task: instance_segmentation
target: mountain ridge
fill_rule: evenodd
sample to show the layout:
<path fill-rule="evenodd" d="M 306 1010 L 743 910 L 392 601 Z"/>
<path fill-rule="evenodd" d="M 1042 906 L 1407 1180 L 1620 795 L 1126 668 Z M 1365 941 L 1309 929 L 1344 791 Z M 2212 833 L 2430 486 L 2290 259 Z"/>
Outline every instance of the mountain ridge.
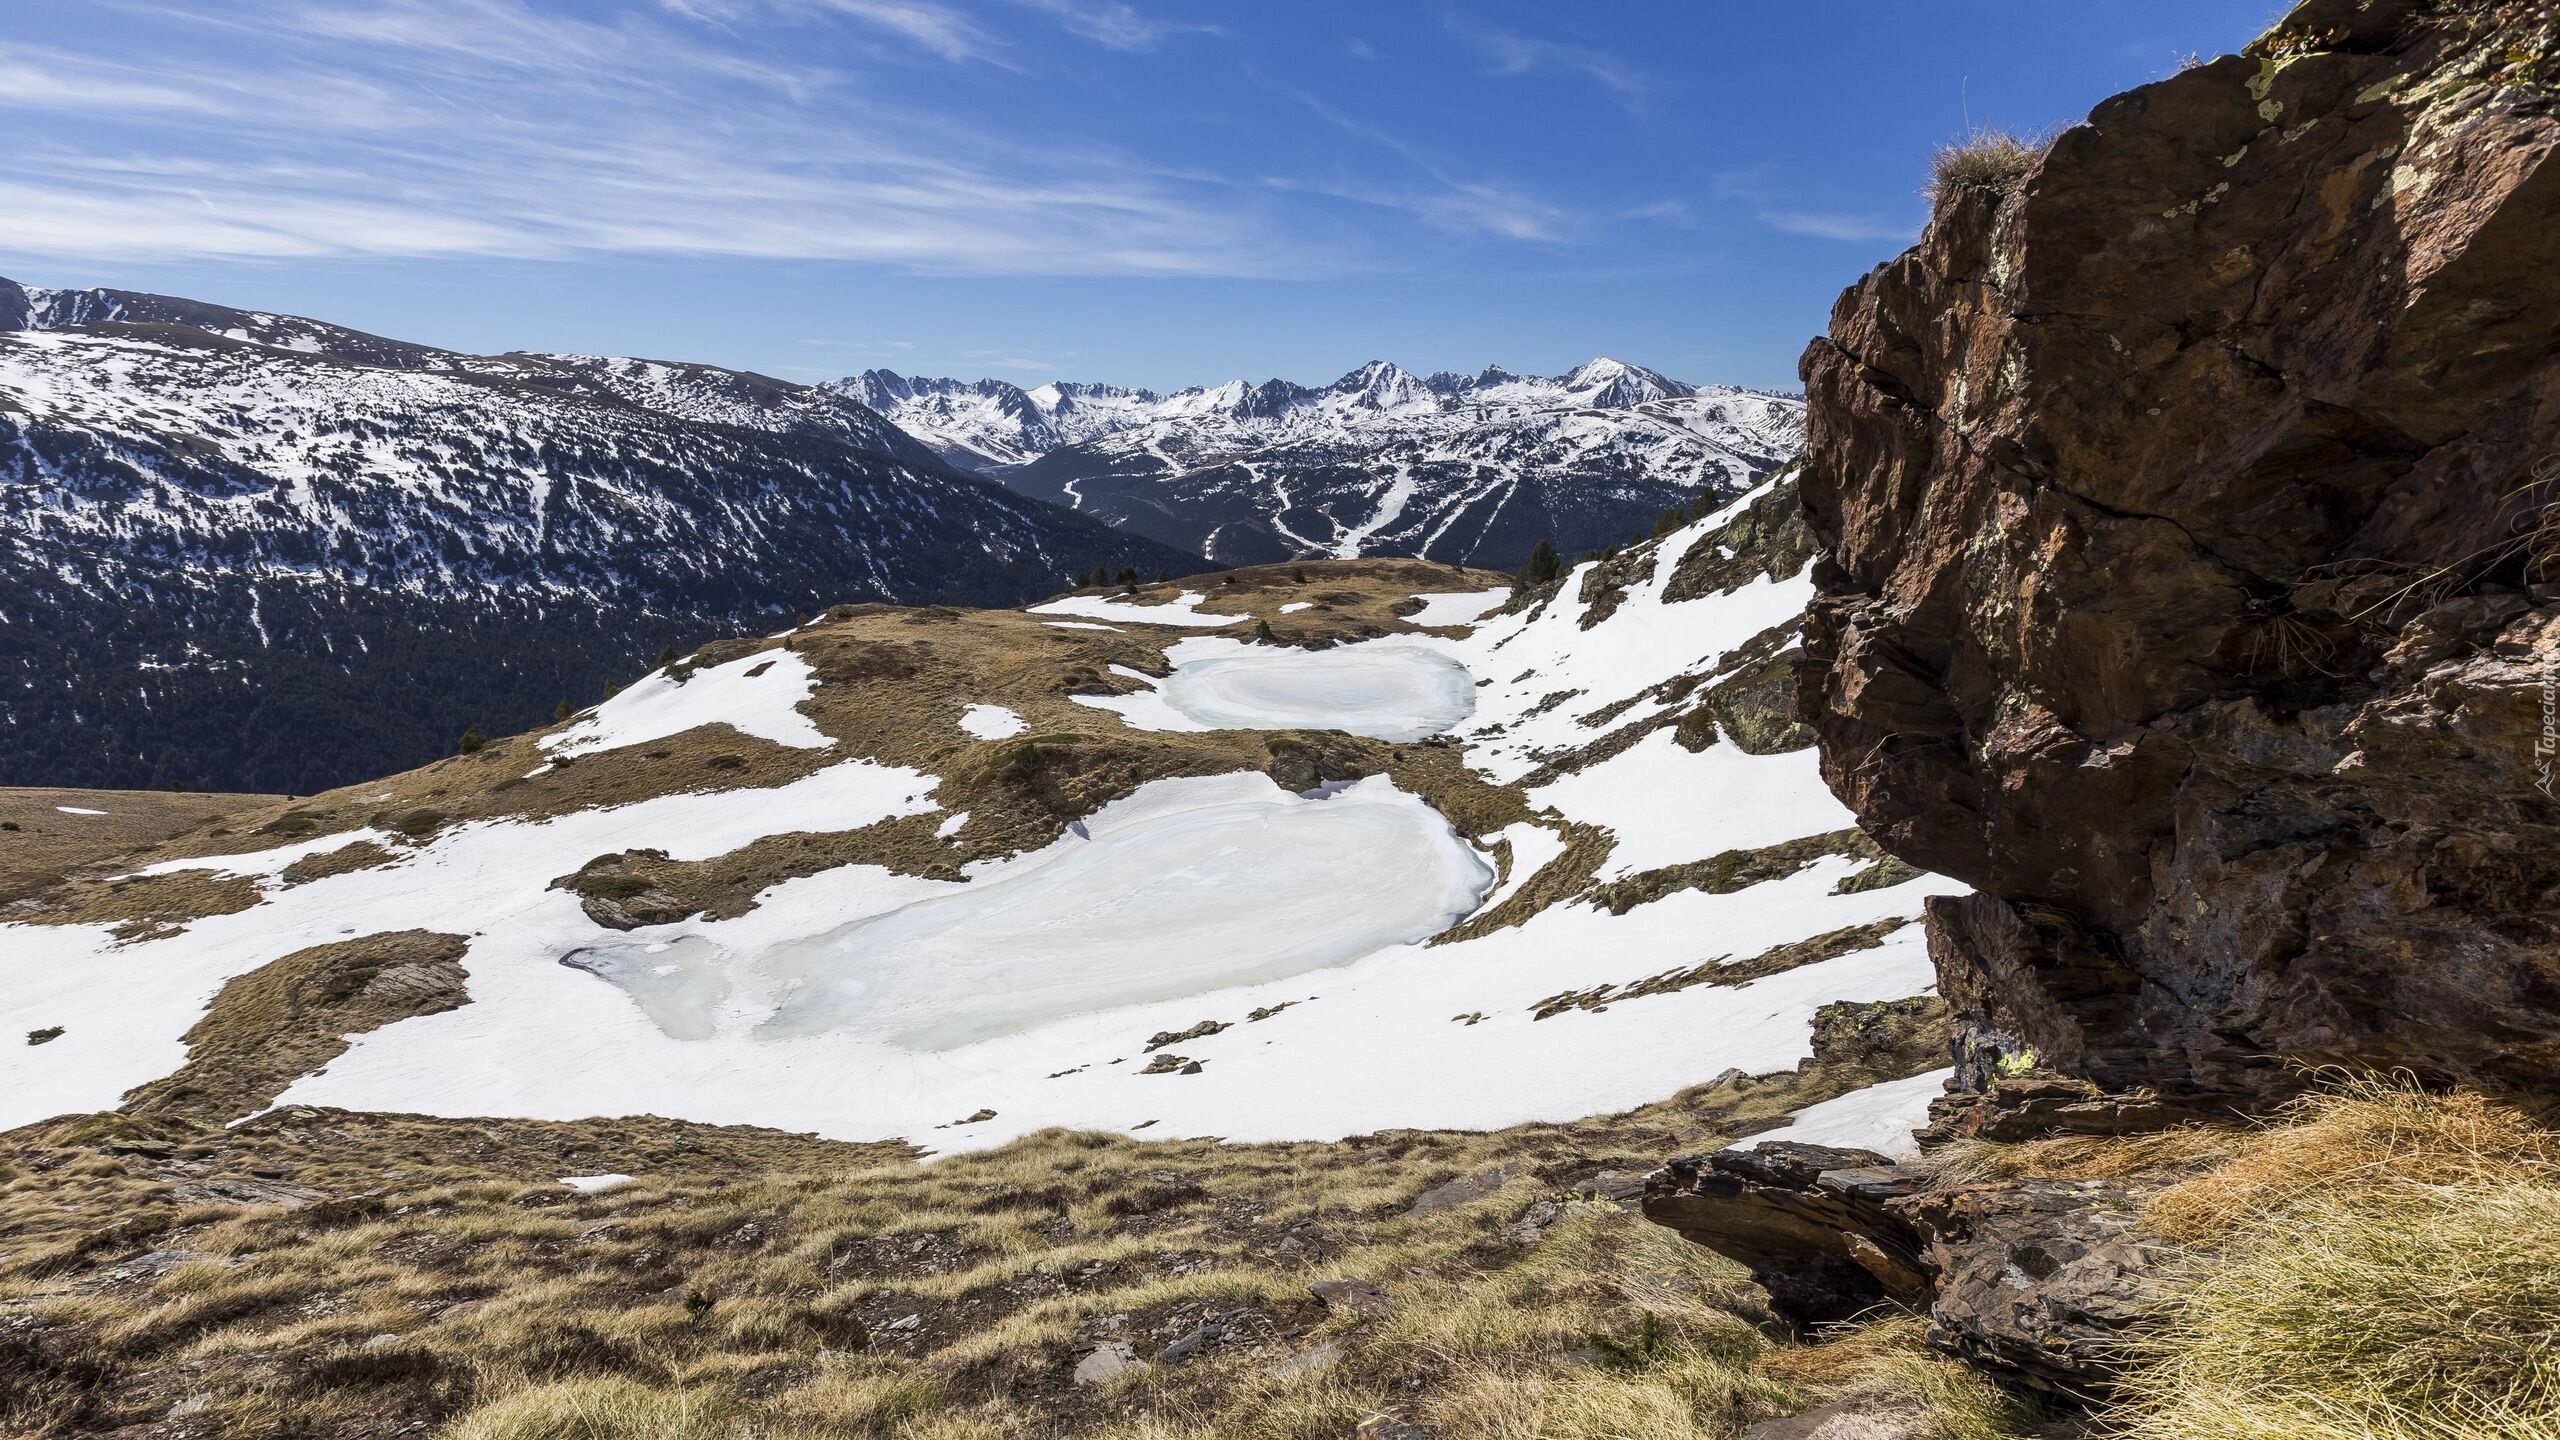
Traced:
<path fill-rule="evenodd" d="M 1057 503 L 1225 564 L 1386 553 L 1514 569 L 1542 538 L 1573 552 L 1603 548 L 1642 534 L 1668 509 L 1734 496 L 1790 458 L 1802 441 L 1802 400 L 1792 396 L 1677 380 L 1603 355 L 1557 377 L 1523 376 L 1490 364 L 1472 376 L 1443 371 L 1422 378 L 1387 360 L 1371 360 L 1323 386 L 1241 379 L 1164 394 L 1126 387 L 1049 385 L 1029 392 L 997 380 L 941 380 L 874 371 L 830 385 L 873 406 L 952 463 L 975 468 L 1032 497 Z"/>
<path fill-rule="evenodd" d="M 0 655 L 9 780 L 304 790 L 442 753 L 468 724 L 518 728 L 635 672 L 660 645 L 688 644 L 849 599 L 1008 604 L 1046 594 L 1088 567 L 1191 568 L 1190 557 L 1037 503 L 946 465 L 866 407 L 843 396 L 719 366 L 529 353 L 474 357 L 305 320 L 132 292 L 40 290 L 0 283 L 0 347 Z"/>

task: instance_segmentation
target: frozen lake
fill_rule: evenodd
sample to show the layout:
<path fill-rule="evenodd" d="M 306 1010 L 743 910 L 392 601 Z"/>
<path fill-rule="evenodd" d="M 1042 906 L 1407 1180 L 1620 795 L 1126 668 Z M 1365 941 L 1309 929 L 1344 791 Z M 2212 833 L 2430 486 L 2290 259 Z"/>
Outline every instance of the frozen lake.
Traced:
<path fill-rule="evenodd" d="M 619 986 L 665 1035 L 686 1041 L 742 1032 L 777 1041 L 843 1033 L 914 1050 L 948 1050 L 1066 1017 L 1272 980 L 1342 964 L 1435 934 L 1474 908 L 1493 874 L 1433 809 L 1378 780 L 1321 799 L 1286 795 L 1257 777 L 1169 783 L 1148 803 L 1108 809 L 1050 848 L 991 869 L 968 885 L 820 931 L 737 951 L 705 935 L 581 948 L 561 961 Z"/>
<path fill-rule="evenodd" d="M 1445 731 L 1473 713 L 1477 688 L 1466 666 L 1439 650 L 1413 644 L 1373 642 L 1313 651 L 1199 638 L 1166 651 L 1176 668 L 1152 690 L 1118 697 L 1079 697 L 1079 702 L 1118 711 L 1134 726 L 1153 729 L 1336 729 L 1400 744 Z"/>

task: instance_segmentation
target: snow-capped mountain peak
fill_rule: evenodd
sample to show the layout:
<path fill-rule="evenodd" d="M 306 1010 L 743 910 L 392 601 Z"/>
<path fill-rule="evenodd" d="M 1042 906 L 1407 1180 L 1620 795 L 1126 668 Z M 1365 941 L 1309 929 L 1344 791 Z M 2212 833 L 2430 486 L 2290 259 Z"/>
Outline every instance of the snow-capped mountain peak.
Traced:
<path fill-rule="evenodd" d="M 1671 380 L 1649 369 L 1602 356 L 1586 362 L 1557 382 L 1581 404 L 1595 408 L 1619 408 L 1694 394 L 1697 387 Z"/>
<path fill-rule="evenodd" d="M 1380 413 L 1403 410 L 1440 410 L 1442 401 L 1425 383 L 1393 363 L 1381 360 L 1369 362 L 1333 383 L 1326 392 L 1348 406 Z"/>

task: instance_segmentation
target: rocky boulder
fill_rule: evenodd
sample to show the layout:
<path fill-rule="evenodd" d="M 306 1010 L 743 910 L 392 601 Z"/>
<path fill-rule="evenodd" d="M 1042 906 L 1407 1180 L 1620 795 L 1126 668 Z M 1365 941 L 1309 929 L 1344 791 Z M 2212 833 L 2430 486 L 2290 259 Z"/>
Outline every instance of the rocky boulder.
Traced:
<path fill-rule="evenodd" d="M 1757 1147 L 1675 1159 L 1647 1179 L 1642 1209 L 1646 1217 L 1751 1268 L 1753 1280 L 1768 1292 L 1771 1312 L 1798 1327 L 1841 1321 L 1889 1302 L 1926 1303 L 1930 1289 L 1917 1268 L 1918 1234 L 1887 1208 L 1887 1202 L 1917 1193 L 1917 1181 L 1874 1152 L 1772 1140 Z"/>
<path fill-rule="evenodd" d="M 1922 242 L 1848 291 L 1802 363 L 1811 406 L 1801 494 L 1821 546 L 1798 705 L 1820 737 L 1826 776 L 1885 850 L 1982 891 L 1931 903 L 1931 950 L 1960 1031 L 1960 1082 L 1979 1094 L 2000 1076 L 2045 1069 L 2192 1107 L 2259 1107 L 2297 1087 L 2306 1061 L 2513 1085 L 2560 1080 L 2560 249 L 2560 12 L 2521 0 L 2308 0 L 2251 48 L 2112 99 L 2056 139 L 2021 183 L 1945 193 Z"/>

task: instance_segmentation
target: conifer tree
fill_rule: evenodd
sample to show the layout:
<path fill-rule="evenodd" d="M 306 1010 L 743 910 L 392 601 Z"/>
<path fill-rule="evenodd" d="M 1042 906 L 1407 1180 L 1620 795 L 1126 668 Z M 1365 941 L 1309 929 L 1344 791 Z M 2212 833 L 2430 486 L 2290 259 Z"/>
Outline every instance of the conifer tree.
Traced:
<path fill-rule="evenodd" d="M 570 701 L 563 697 L 555 707 L 553 718 L 555 723 L 567 722 L 575 712 Z"/>
<path fill-rule="evenodd" d="M 1541 538 L 1536 544 L 1522 573 L 1522 578 L 1532 587 L 1551 583 L 1561 578 L 1565 568 L 1549 539 Z"/>
<path fill-rule="evenodd" d="M 486 743 L 486 738 L 480 726 L 474 722 L 462 733 L 457 743 L 457 752 L 466 755 L 475 753 L 483 749 Z"/>
<path fill-rule="evenodd" d="M 1255 643 L 1268 644 L 1277 644 L 1276 637 L 1267 619 L 1258 619 L 1254 631 Z"/>

